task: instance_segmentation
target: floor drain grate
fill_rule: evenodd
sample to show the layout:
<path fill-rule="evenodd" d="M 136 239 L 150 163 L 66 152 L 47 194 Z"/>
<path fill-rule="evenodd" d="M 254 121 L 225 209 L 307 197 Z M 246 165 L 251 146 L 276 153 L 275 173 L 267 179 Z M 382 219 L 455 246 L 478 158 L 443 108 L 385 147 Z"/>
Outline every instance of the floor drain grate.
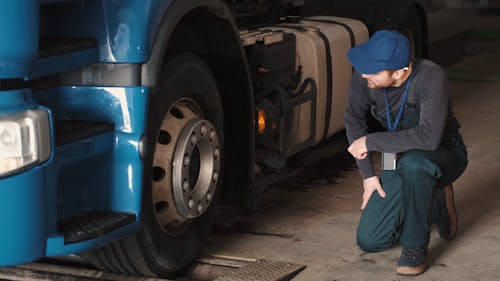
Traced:
<path fill-rule="evenodd" d="M 252 262 L 245 266 L 229 272 L 215 279 L 214 281 L 282 281 L 289 280 L 292 278 L 306 267 L 305 265 L 287 263 L 264 260 L 256 260 L 258 261 Z"/>

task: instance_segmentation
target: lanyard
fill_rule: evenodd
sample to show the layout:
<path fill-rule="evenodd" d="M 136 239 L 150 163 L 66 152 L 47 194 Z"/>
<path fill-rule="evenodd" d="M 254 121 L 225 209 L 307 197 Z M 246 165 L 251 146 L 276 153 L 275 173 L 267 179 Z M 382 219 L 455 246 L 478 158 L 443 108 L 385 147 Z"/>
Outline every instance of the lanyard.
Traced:
<path fill-rule="evenodd" d="M 411 74 L 409 78 L 401 104 L 398 114 L 395 120 L 393 125 L 391 125 L 392 120 L 390 112 L 389 103 L 386 89 L 384 89 L 384 93 L 385 99 L 386 109 L 387 123 L 389 132 L 395 132 L 396 129 L 402 115 L 403 109 L 404 109 L 408 94 L 411 82 L 412 82 L 413 75 Z"/>

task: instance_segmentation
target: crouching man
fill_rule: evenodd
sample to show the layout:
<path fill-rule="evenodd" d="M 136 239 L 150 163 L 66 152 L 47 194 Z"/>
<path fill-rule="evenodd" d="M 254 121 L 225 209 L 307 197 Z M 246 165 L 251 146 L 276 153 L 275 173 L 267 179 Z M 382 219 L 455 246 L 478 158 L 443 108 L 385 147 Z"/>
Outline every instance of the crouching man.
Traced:
<path fill-rule="evenodd" d="M 417 275 L 425 272 L 431 225 L 437 223 L 440 237 L 449 240 L 454 238 L 457 231 L 458 219 L 454 204 L 452 183 L 462 174 L 467 165 L 467 153 L 459 132 L 459 123 L 453 115 L 447 89 L 447 78 L 442 68 L 430 61 L 422 59 L 410 61 L 410 46 L 406 37 L 396 31 L 382 30 L 375 33 L 370 40 L 350 50 L 347 56 L 356 70 L 352 78 L 345 116 L 345 123 L 349 146 L 348 150 L 355 158 L 363 180 L 362 213 L 357 232 L 357 243 L 364 251 L 371 252 L 386 250 L 399 242 L 403 249 L 397 264 L 397 273 L 404 275 Z M 371 113 L 388 131 L 368 134 L 367 117 Z M 375 173 L 370 155 L 374 151 L 381 152 L 382 164 L 382 171 L 379 178 Z"/>

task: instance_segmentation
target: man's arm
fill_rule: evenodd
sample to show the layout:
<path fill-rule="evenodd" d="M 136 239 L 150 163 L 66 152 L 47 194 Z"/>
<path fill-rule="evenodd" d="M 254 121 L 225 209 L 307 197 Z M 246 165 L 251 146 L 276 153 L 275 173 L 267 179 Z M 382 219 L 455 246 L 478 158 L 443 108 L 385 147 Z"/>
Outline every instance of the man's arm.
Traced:
<path fill-rule="evenodd" d="M 420 103 L 420 119 L 417 127 L 396 132 L 379 132 L 367 135 L 366 144 L 368 151 L 374 151 L 391 152 L 395 153 L 407 151 L 411 149 L 434 150 L 439 146 L 445 125 L 448 112 L 448 106 L 449 98 L 446 92 L 446 77 L 444 71 L 440 68 L 436 67 L 425 73 L 425 84 L 418 85 L 418 91 L 421 98 Z"/>
<path fill-rule="evenodd" d="M 350 85 L 349 93 L 344 118 L 347 136 L 349 144 L 351 144 L 356 140 L 364 136 L 369 132 L 366 124 L 367 113 L 370 106 L 369 93 L 367 88 L 365 79 L 363 79 L 359 73 L 355 72 L 353 75 Z M 369 156 L 361 160 L 356 159 L 357 165 L 364 180 L 375 175 L 371 159 Z"/>

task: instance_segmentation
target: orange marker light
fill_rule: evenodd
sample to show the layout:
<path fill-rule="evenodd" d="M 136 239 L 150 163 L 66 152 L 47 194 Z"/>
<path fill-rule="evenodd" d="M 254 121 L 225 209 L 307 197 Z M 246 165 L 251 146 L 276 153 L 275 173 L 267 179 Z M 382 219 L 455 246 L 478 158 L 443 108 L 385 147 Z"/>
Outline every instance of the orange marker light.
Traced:
<path fill-rule="evenodd" d="M 259 134 L 263 134 L 265 132 L 266 128 L 266 124 L 265 117 L 266 119 L 265 111 L 260 109 L 258 111 L 258 115 L 257 117 L 258 121 L 257 126 L 258 132 Z"/>

